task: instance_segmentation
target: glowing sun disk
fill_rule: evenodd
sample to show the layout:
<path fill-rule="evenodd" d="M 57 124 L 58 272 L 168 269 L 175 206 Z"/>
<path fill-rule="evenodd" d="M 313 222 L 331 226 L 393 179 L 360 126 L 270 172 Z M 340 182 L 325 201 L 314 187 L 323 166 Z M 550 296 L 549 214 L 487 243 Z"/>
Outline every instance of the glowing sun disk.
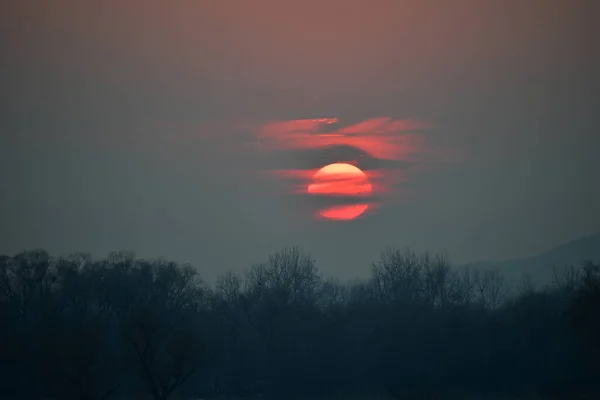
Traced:
<path fill-rule="evenodd" d="M 343 205 L 330 207 L 322 210 L 318 213 L 324 218 L 334 220 L 351 220 L 356 218 L 363 214 L 367 210 L 369 206 L 368 204 L 355 204 L 353 205 Z"/>
<path fill-rule="evenodd" d="M 370 195 L 373 190 L 371 183 L 368 180 L 367 174 L 357 167 L 353 165 L 345 163 L 334 163 L 323 167 L 312 176 L 313 182 L 308 185 L 307 189 L 307 193 L 314 195 L 329 196 L 361 196 Z M 323 209 L 319 213 L 321 217 L 333 220 L 351 220 L 357 218 L 367 210 L 369 206 L 369 204 L 359 204 L 339 205 Z"/>
<path fill-rule="evenodd" d="M 367 175 L 357 167 L 346 163 L 334 163 L 326 166 L 318 170 L 313 176 L 313 182 L 308 185 L 307 190 L 309 194 L 346 196 L 349 195 L 359 195 L 370 194 L 372 191 L 372 185 L 368 181 Z"/>

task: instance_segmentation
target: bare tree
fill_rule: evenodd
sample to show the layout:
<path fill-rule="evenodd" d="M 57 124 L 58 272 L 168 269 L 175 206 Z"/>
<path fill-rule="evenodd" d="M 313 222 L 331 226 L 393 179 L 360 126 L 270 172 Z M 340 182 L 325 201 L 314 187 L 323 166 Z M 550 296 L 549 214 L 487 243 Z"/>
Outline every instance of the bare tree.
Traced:
<path fill-rule="evenodd" d="M 117 372 L 114 367 L 120 360 L 111 338 L 116 326 L 115 312 L 103 295 L 102 282 L 105 276 L 103 265 L 93 262 L 90 256 L 77 254 L 66 258 L 58 260 L 55 266 L 57 273 L 57 299 L 60 305 L 60 332 L 54 332 L 54 355 L 50 361 L 55 364 L 52 367 L 59 376 L 54 379 L 55 383 L 60 385 L 61 397 L 92 400 L 103 400 L 109 398 L 119 387 Z"/>
<path fill-rule="evenodd" d="M 425 299 L 433 306 L 447 306 L 451 301 L 452 280 L 451 279 L 451 268 L 446 256 L 442 252 L 432 257 L 428 255 L 423 258 L 423 283 L 425 295 Z"/>
<path fill-rule="evenodd" d="M 269 274 L 266 264 L 254 264 L 244 271 L 244 291 L 253 299 L 262 299 L 270 289 Z"/>
<path fill-rule="evenodd" d="M 521 293 L 526 294 L 530 294 L 535 292 L 536 290 L 535 284 L 531 275 L 532 274 L 526 274 L 522 277 L 521 284 Z"/>
<path fill-rule="evenodd" d="M 11 384 L 18 386 L 26 382 L 30 386 L 25 390 L 32 390 L 35 396 L 35 388 L 43 387 L 48 388 L 47 383 L 42 374 L 44 361 L 48 359 L 44 353 L 47 327 L 56 323 L 56 302 L 52 292 L 53 281 L 55 277 L 52 271 L 52 260 L 45 251 L 36 250 L 22 252 L 12 257 L 1 257 L 0 262 L 0 342 L 0 369 L 4 370 L 8 367 Z"/>
<path fill-rule="evenodd" d="M 245 271 L 245 290 L 251 297 L 265 300 L 265 295 L 281 304 L 315 300 L 320 279 L 315 263 L 311 256 L 298 247 L 289 247 L 270 255 L 266 263 L 256 264 Z"/>
<path fill-rule="evenodd" d="M 203 302 L 204 293 L 192 267 L 181 267 L 177 264 L 158 261 L 153 263 L 139 262 L 130 270 L 128 275 L 120 277 L 128 280 L 130 294 L 124 297 L 128 301 L 119 305 L 118 313 L 125 340 L 131 345 L 140 369 L 141 377 L 155 400 L 166 400 L 196 371 L 202 359 L 202 347 L 201 338 L 194 321 Z"/>
<path fill-rule="evenodd" d="M 574 294 L 570 300 L 570 305 L 568 312 L 572 323 L 582 342 L 585 353 L 584 357 L 588 360 L 593 375 L 597 378 L 599 374 L 597 366 L 600 355 L 600 321 L 598 317 L 600 314 L 600 265 L 586 260 L 583 265 L 579 281 L 576 287 Z"/>
<path fill-rule="evenodd" d="M 574 296 L 582 277 L 582 270 L 572 265 L 561 268 L 553 267 L 553 281 L 554 285 L 558 288 L 561 293 L 568 298 L 572 298 Z"/>
<path fill-rule="evenodd" d="M 385 303 L 395 304 L 404 303 L 410 303 L 421 300 L 423 293 L 423 282 L 422 277 L 423 265 L 429 262 L 429 255 L 425 253 L 421 255 L 417 255 L 414 251 L 408 248 L 403 252 L 388 247 L 381 253 L 380 260 L 372 266 L 371 281 L 380 300 Z"/>
<path fill-rule="evenodd" d="M 482 274 L 478 271 L 474 271 L 474 281 L 479 304 L 489 309 L 494 310 L 506 300 L 510 293 L 509 286 L 505 278 L 498 269 L 493 269 L 489 270 L 485 270 Z"/>
<path fill-rule="evenodd" d="M 6 304 L 10 304 L 12 309 L 12 316 L 24 320 L 28 319 L 31 309 L 45 306 L 45 299 L 50 293 L 53 280 L 51 273 L 51 260 L 47 252 L 39 250 L 22 252 L 11 258 L 4 258 L 0 266 L 0 287 L 1 295 L 5 300 Z"/>
<path fill-rule="evenodd" d="M 245 280 L 244 284 L 248 305 L 246 309 L 247 322 L 256 330 L 262 344 L 264 353 L 272 355 L 276 331 L 277 321 L 290 309 L 314 306 L 316 303 L 320 281 L 320 276 L 311 255 L 298 247 L 290 247 L 281 250 L 269 256 L 265 263 L 253 265 L 245 273 Z"/>
<path fill-rule="evenodd" d="M 338 278 L 328 278 L 323 283 L 320 290 L 319 299 L 319 303 L 324 309 L 329 310 L 342 307 L 348 303 L 350 294 L 350 288 L 342 283 Z"/>
<path fill-rule="evenodd" d="M 242 293 L 242 286 L 243 282 L 239 275 L 232 272 L 232 271 L 228 271 L 218 277 L 215 287 L 216 291 L 225 301 L 229 303 L 234 304 L 238 301 Z"/>
<path fill-rule="evenodd" d="M 291 247 L 282 250 L 270 255 L 266 265 L 267 269 L 267 282 L 269 286 L 283 302 L 300 302 L 314 299 L 319 281 L 318 271 L 315 266 L 315 262 L 310 255 L 302 250 L 298 247 Z"/>
<path fill-rule="evenodd" d="M 413 250 L 407 248 L 401 251 L 388 247 L 381 254 L 379 262 L 373 264 L 371 272 L 371 283 L 380 300 L 384 303 L 392 304 L 423 303 L 433 307 L 447 305 L 450 301 L 454 282 L 452 280 L 451 268 L 445 253 L 439 253 L 432 255 L 427 252 L 418 254 Z"/>

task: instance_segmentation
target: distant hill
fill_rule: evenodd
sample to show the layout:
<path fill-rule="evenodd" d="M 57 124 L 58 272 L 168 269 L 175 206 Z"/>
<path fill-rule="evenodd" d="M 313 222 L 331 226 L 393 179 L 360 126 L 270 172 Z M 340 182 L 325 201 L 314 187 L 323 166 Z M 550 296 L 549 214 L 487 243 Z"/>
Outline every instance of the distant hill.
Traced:
<path fill-rule="evenodd" d="M 493 269 L 497 268 L 513 283 L 520 283 L 525 275 L 531 276 L 533 282 L 537 285 L 545 285 L 552 282 L 554 277 L 553 272 L 554 267 L 561 268 L 571 265 L 580 266 L 582 262 L 588 260 L 596 262 L 600 262 L 600 232 L 595 234 L 581 238 L 559 246 L 555 247 L 548 251 L 530 258 L 519 259 L 495 262 L 478 262 L 465 265 L 471 268 L 484 269 Z"/>

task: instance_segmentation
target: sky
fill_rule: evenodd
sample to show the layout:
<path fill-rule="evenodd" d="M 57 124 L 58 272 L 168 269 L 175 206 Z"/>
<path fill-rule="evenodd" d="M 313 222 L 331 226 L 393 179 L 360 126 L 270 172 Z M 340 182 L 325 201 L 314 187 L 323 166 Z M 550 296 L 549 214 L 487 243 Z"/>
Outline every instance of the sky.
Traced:
<path fill-rule="evenodd" d="M 4 1 L 0 9 L 0 253 L 13 254 L 24 249 L 43 248 L 56 255 L 87 251 L 98 258 L 116 250 L 130 250 L 142 257 L 161 257 L 194 264 L 209 281 L 225 269 L 240 270 L 285 246 L 298 245 L 311 252 L 322 272 L 345 278 L 365 275 L 386 245 L 444 252 L 456 263 L 528 257 L 568 241 L 600 231 L 600 208 L 598 180 L 600 57 L 595 37 L 600 37 L 598 5 L 594 1 L 518 0 L 500 1 L 305 0 L 103 1 Z M 365 217 L 347 222 L 314 220 L 312 203 L 304 196 L 287 193 L 290 181 L 268 171 L 309 168 L 337 160 L 315 148 L 291 150 L 269 146 L 260 136 L 272 124 L 316 118 L 338 118 L 346 127 L 378 117 L 396 121 L 420 121 L 428 127 L 416 133 L 422 160 L 409 163 L 409 173 L 393 185 L 394 198 Z M 400 129 L 397 137 L 410 134 Z"/>

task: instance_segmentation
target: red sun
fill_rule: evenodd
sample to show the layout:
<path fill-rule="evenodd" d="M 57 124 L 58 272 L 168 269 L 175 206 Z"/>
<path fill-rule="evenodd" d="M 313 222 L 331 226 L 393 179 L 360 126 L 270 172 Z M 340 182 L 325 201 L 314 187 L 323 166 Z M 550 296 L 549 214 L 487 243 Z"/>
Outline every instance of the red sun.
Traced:
<path fill-rule="evenodd" d="M 373 190 L 372 185 L 369 181 L 366 173 L 357 167 L 346 163 L 334 163 L 323 167 L 316 172 L 312 177 L 312 181 L 307 188 L 307 193 L 313 195 L 343 197 L 370 196 Z M 356 218 L 363 214 L 370 206 L 366 203 L 359 204 L 338 205 L 321 210 L 319 213 L 324 218 L 335 220 L 351 220 Z"/>

